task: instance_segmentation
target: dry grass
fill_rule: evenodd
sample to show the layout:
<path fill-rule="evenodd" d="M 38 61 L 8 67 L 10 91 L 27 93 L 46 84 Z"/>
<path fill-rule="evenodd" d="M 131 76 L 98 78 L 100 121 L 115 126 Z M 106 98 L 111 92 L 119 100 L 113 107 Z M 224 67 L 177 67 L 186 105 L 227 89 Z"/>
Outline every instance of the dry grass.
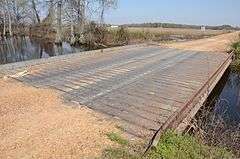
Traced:
<path fill-rule="evenodd" d="M 200 139 L 206 144 L 210 146 L 215 146 L 225 148 L 232 152 L 238 157 L 240 157 L 240 124 L 234 123 L 230 120 L 230 118 L 226 112 L 228 111 L 229 107 L 227 103 L 223 105 L 224 109 L 224 111 L 220 113 L 216 113 L 212 107 L 207 105 L 201 108 L 201 109 L 197 114 L 195 117 L 194 122 L 195 128 L 195 134 L 198 139 Z"/>
<path fill-rule="evenodd" d="M 147 42 L 151 41 L 155 42 L 159 42 L 163 43 L 167 42 L 167 43 L 171 42 L 186 41 L 200 39 L 206 38 L 227 33 L 231 32 L 230 31 L 220 30 L 210 30 L 202 31 L 199 29 L 193 29 L 173 28 L 154 28 L 134 27 L 130 27 L 125 29 L 127 34 L 129 44 L 133 44 Z M 119 28 L 110 28 L 107 30 L 110 32 L 113 37 L 109 39 L 114 39 L 114 38 L 119 30 Z"/>
<path fill-rule="evenodd" d="M 197 36 L 195 37 L 202 36 L 212 36 L 219 35 L 224 33 L 228 33 L 230 31 L 222 30 L 207 30 L 204 32 L 199 29 L 193 29 L 175 28 L 148 28 L 140 27 L 142 28 L 135 27 L 131 27 L 129 28 L 128 28 L 130 32 L 148 32 L 157 34 L 166 35 L 181 35 Z"/>

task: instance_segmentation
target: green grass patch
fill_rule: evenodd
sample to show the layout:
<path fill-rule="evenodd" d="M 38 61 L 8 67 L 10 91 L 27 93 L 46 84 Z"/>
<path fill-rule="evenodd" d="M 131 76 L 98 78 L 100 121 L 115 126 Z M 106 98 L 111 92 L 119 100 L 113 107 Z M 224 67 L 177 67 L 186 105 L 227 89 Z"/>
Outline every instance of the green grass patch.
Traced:
<path fill-rule="evenodd" d="M 240 59 L 238 59 L 234 60 L 231 64 L 231 67 L 232 71 L 236 72 L 240 72 Z"/>
<path fill-rule="evenodd" d="M 231 46 L 233 51 L 235 55 L 235 58 L 240 60 L 240 41 L 233 43 L 232 46 Z"/>
<path fill-rule="evenodd" d="M 233 51 L 235 56 L 235 58 L 232 63 L 231 65 L 231 69 L 236 72 L 240 72 L 240 41 L 236 42 L 231 45 L 231 47 Z"/>
<path fill-rule="evenodd" d="M 128 148 L 117 148 L 115 149 L 109 149 L 105 150 L 105 151 L 102 157 L 104 159 L 140 159 L 141 157 L 136 155 L 132 153 L 131 154 Z"/>
<path fill-rule="evenodd" d="M 128 140 L 124 139 L 121 135 L 117 133 L 111 132 L 112 133 L 108 133 L 107 135 L 110 140 L 115 142 L 121 145 L 128 145 L 129 141 L 128 143 Z"/>
<path fill-rule="evenodd" d="M 208 147 L 210 146 L 205 145 L 200 142 L 195 138 L 189 135 L 181 135 L 170 131 L 166 133 L 165 133 L 160 140 L 158 145 L 155 150 L 153 150 L 148 154 L 147 158 L 156 159 L 162 158 L 165 159 L 200 159 L 204 158 L 219 159 L 230 159 L 234 156 L 223 148 Z"/>
<path fill-rule="evenodd" d="M 143 150 L 134 150 L 134 149 L 130 144 L 126 145 L 120 144 L 123 145 L 119 148 L 111 148 L 106 150 L 103 154 L 102 158 L 107 159 L 230 159 L 234 158 L 234 155 L 230 152 L 223 148 L 213 147 L 208 146 L 198 141 L 195 137 L 188 135 L 183 135 L 175 133 L 171 131 L 169 131 L 162 136 L 157 147 L 149 152 L 146 156 L 142 156 L 142 154 Z M 108 135 L 110 139 L 114 141 L 119 142 L 119 135 L 115 134 L 116 133 L 112 133 Z"/>

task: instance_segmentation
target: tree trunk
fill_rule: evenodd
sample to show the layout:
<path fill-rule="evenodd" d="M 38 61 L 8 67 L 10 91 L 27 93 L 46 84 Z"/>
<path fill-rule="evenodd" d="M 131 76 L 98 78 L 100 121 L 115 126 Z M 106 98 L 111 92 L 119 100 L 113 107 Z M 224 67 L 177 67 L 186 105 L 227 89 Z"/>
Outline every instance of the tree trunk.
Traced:
<path fill-rule="evenodd" d="M 4 8 L 3 15 L 3 35 L 5 38 L 6 34 L 6 15 L 5 10 Z"/>
<path fill-rule="evenodd" d="M 12 33 L 12 26 L 11 13 L 10 13 L 7 0 L 5 0 L 6 8 L 8 16 L 8 21 L 9 29 L 8 27 L 10 38 L 13 34 Z"/>
<path fill-rule="evenodd" d="M 72 21 L 71 24 L 71 35 L 70 44 L 73 45 L 75 44 L 75 39 L 74 30 L 74 26 Z"/>
<path fill-rule="evenodd" d="M 12 22 L 10 13 L 8 13 L 9 27 L 9 34 L 11 38 L 13 36 L 12 31 Z"/>
<path fill-rule="evenodd" d="M 49 0 L 49 4 L 48 13 L 48 17 L 47 15 L 48 19 L 47 23 L 52 24 L 53 23 L 54 15 L 54 1 L 53 0 Z"/>
<path fill-rule="evenodd" d="M 78 25 L 78 33 L 81 35 L 83 33 L 85 25 L 85 14 L 86 0 L 78 0 L 78 8 L 77 13 L 78 11 L 77 15 L 78 13 L 77 17 Z"/>
<path fill-rule="evenodd" d="M 40 23 L 40 17 L 36 8 L 36 5 L 35 0 L 30 1 L 32 2 L 32 6 L 35 16 L 37 20 L 37 23 Z"/>
<path fill-rule="evenodd" d="M 102 7 L 100 18 L 100 24 L 102 27 L 104 23 L 104 19 L 105 7 L 105 0 L 101 0 L 102 5 L 101 3 Z"/>
<path fill-rule="evenodd" d="M 72 16 L 74 16 L 73 12 L 74 12 L 72 8 L 71 11 L 72 12 L 71 15 L 71 35 L 70 44 L 72 45 L 76 44 L 75 43 L 76 38 L 75 40 L 74 28 L 74 17 Z"/>
<path fill-rule="evenodd" d="M 63 1 L 59 0 L 57 4 L 57 33 L 55 43 L 60 44 L 62 44 L 62 25 L 61 16 L 62 12 L 61 14 L 62 10 L 61 12 L 62 8 L 62 2 Z"/>
<path fill-rule="evenodd" d="M 8 28 L 9 32 L 9 36 L 12 37 L 13 33 L 12 35 L 12 21 L 11 16 L 9 10 L 8 11 L 8 24 L 9 24 Z"/>

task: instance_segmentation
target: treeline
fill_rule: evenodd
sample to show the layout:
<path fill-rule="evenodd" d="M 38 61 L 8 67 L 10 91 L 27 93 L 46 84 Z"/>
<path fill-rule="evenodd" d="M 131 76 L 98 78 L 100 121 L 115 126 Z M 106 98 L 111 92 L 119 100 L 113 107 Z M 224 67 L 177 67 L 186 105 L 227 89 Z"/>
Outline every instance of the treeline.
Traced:
<path fill-rule="evenodd" d="M 13 36 L 19 33 L 22 33 L 22 28 L 28 28 L 33 36 L 35 30 L 36 32 L 35 34 L 48 34 L 45 30 L 49 31 L 50 26 L 54 31 L 56 33 L 54 38 L 56 43 L 61 43 L 64 38 L 66 38 L 64 34 L 65 32 L 69 32 L 69 38 L 72 43 L 75 43 L 75 41 L 85 37 L 84 36 L 86 31 L 91 29 L 90 25 L 91 25 L 93 20 L 97 22 L 95 23 L 100 26 L 104 24 L 104 18 L 105 12 L 108 8 L 117 6 L 117 0 L 0 0 L 0 35 L 4 37 L 7 36 Z"/>
<path fill-rule="evenodd" d="M 166 23 L 141 23 L 137 24 L 126 24 L 123 26 L 132 27 L 153 27 L 158 28 L 156 27 L 169 28 L 180 28 L 195 29 L 199 29 L 203 26 L 197 25 L 190 25 L 182 24 Z M 234 27 L 230 25 L 222 25 L 220 26 L 205 26 L 206 29 L 219 30 L 240 30 L 240 28 L 238 27 Z"/>

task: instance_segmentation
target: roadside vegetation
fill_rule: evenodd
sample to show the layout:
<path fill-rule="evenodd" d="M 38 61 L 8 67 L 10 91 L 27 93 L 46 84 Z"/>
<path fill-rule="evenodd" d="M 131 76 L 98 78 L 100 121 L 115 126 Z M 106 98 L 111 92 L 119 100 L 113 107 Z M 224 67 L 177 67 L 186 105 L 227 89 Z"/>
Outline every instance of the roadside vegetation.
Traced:
<path fill-rule="evenodd" d="M 111 148 L 104 151 L 102 158 L 111 159 L 167 159 L 198 159 L 203 158 L 220 159 L 218 158 L 225 159 L 231 159 L 235 156 L 230 152 L 223 148 L 216 147 L 207 145 L 200 141 L 195 137 L 188 134 L 179 134 L 172 131 L 167 131 L 161 138 L 157 147 L 151 150 L 147 154 L 143 154 L 144 150 L 140 149 L 139 146 L 133 145 L 129 143 L 127 144 L 124 142 L 118 142 L 121 141 L 126 141 L 119 135 L 114 134 L 108 135 L 111 140 L 119 144 L 118 148 Z"/>
<path fill-rule="evenodd" d="M 180 28 L 187 29 L 185 28 L 190 29 L 198 29 L 202 26 L 196 25 L 188 25 L 184 24 L 168 23 L 140 23 L 136 24 L 131 24 L 125 25 L 129 27 L 140 28 Z M 213 30 L 239 30 L 240 28 L 238 27 L 234 27 L 230 25 L 222 25 L 220 26 L 205 26 L 206 29 Z"/>
<path fill-rule="evenodd" d="M 205 38 L 222 34 L 232 32 L 228 30 L 211 30 L 201 31 L 200 28 L 198 29 L 174 28 L 155 28 L 133 27 L 129 27 L 121 26 L 123 27 L 115 28 L 108 28 L 107 31 L 107 36 L 105 37 L 109 37 L 107 41 L 113 41 L 111 42 L 119 45 L 130 44 L 134 44 L 146 42 L 168 42 L 192 40 Z"/>
<path fill-rule="evenodd" d="M 239 73 L 240 69 L 240 33 L 239 35 L 239 40 L 233 43 L 231 47 L 232 47 L 232 51 L 233 51 L 235 56 L 234 59 L 234 60 L 231 66 L 233 71 L 238 71 Z"/>

